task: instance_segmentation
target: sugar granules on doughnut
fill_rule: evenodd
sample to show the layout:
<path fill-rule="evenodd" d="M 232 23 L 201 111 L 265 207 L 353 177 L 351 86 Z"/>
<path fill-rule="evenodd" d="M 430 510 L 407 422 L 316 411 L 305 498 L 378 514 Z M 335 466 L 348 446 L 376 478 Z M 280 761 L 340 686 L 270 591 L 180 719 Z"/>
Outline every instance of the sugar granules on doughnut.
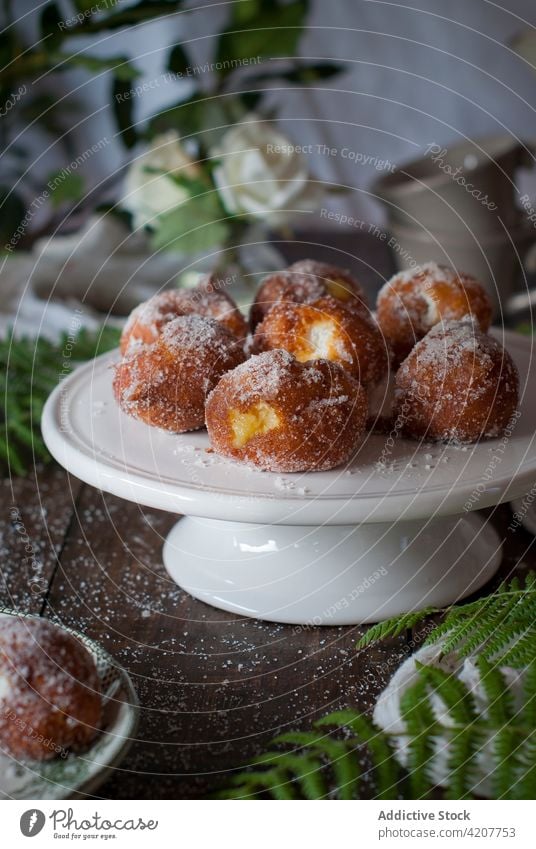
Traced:
<path fill-rule="evenodd" d="M 178 317 L 166 324 L 157 340 L 152 344 L 130 350 L 116 369 L 113 385 L 115 397 L 124 412 L 153 426 L 178 433 L 203 427 L 206 396 L 223 374 L 245 360 L 242 345 L 226 328 L 214 320 L 192 314 Z"/>
<path fill-rule="evenodd" d="M 250 312 L 250 324 L 253 331 L 278 301 L 290 301 L 296 303 L 309 303 L 325 296 L 330 296 L 343 303 L 349 308 L 368 313 L 367 301 L 364 292 L 357 280 L 347 270 L 322 262 L 306 259 L 297 262 L 287 268 L 263 278 Z"/>
<path fill-rule="evenodd" d="M 359 383 L 338 364 L 322 360 L 301 364 L 285 350 L 272 350 L 255 356 L 224 376 L 208 397 L 206 411 L 206 422 L 212 446 L 218 453 L 265 470 L 283 472 L 330 469 L 342 463 L 351 456 L 364 430 L 367 414 L 366 393 Z"/>
<path fill-rule="evenodd" d="M 481 330 L 485 332 L 489 329 L 492 316 L 492 307 L 490 299 L 483 286 L 472 275 L 432 262 L 396 274 L 385 283 L 378 294 L 377 303 L 377 321 L 393 349 L 397 362 L 401 362 L 411 349 L 434 325 L 443 320 L 460 319 L 469 313 L 477 320 Z"/>
<path fill-rule="evenodd" d="M 65 757 L 69 750 L 85 749 L 97 734 L 101 719 L 102 703 L 99 678 L 92 656 L 79 640 L 45 620 L 19 617 L 1 617 L 0 623 L 0 743 L 15 757 L 45 760 L 60 756 Z"/>
<path fill-rule="evenodd" d="M 208 275 L 196 287 L 189 289 L 172 289 L 163 291 L 137 306 L 130 315 L 123 330 L 120 343 L 121 353 L 125 354 L 128 348 L 137 345 L 154 343 L 166 324 L 181 315 L 195 314 L 218 321 L 237 338 L 244 339 L 247 335 L 247 322 L 231 297 L 218 286 L 218 280 L 212 275 Z"/>
<path fill-rule="evenodd" d="M 395 408 L 405 433 L 413 437 L 460 442 L 473 442 L 483 437 L 497 437 L 504 433 L 516 412 L 518 401 L 518 373 L 512 358 L 496 339 L 481 332 L 474 320 L 467 318 L 460 321 L 449 321 L 436 325 L 414 348 L 400 367 L 396 375 Z"/>

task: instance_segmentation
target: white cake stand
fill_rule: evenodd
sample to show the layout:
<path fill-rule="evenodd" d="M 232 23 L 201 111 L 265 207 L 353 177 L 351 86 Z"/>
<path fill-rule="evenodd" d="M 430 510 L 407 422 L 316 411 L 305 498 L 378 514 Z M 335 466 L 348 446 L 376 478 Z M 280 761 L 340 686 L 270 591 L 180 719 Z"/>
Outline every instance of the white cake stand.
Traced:
<path fill-rule="evenodd" d="M 79 478 L 105 491 L 143 505 L 183 515 L 164 542 L 163 557 L 168 574 L 190 594 L 218 608 L 267 620 L 304 625 L 334 625 L 372 622 L 427 605 L 444 605 L 475 591 L 495 573 L 501 560 L 501 542 L 492 527 L 470 511 L 522 496 L 536 479 L 536 410 L 534 368 L 531 363 L 532 340 L 508 333 L 503 340 L 519 366 L 523 401 L 520 416 L 510 437 L 463 448 L 396 440 L 392 447 L 388 436 L 368 435 L 350 465 L 328 472 L 280 475 L 251 470 L 210 453 L 206 431 L 177 436 L 151 428 L 123 414 L 113 400 L 111 366 L 119 355 L 107 354 L 78 369 L 53 392 L 45 407 L 42 428 L 47 446 L 58 462 Z"/>

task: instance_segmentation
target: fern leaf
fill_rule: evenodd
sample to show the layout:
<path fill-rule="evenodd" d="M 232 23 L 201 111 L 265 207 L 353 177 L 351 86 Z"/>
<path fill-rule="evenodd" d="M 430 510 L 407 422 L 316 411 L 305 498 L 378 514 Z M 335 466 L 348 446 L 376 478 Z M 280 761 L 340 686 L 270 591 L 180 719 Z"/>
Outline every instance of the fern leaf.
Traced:
<path fill-rule="evenodd" d="M 462 658 L 478 651 L 489 659 L 508 658 L 508 663 L 518 668 L 536 660 L 536 574 L 532 572 L 525 578 L 525 585 L 522 589 L 517 577 L 508 582 L 503 582 L 494 593 L 487 597 L 470 603 L 445 609 L 443 621 L 434 628 L 424 642 L 424 646 L 442 642 L 445 655 L 455 650 Z M 436 608 L 427 608 L 421 611 L 413 612 L 392 618 L 371 627 L 358 641 L 356 649 L 362 649 L 376 641 L 398 636 L 406 630 L 416 626 L 429 616 L 442 612 Z"/>
<path fill-rule="evenodd" d="M 288 744 L 298 748 L 306 746 L 325 761 L 332 773 L 333 785 L 337 790 L 338 797 L 342 800 L 351 800 L 357 798 L 357 792 L 361 775 L 360 765 L 355 751 L 349 748 L 347 742 L 334 739 L 327 735 L 320 736 L 314 732 L 290 732 L 277 736 L 273 742 L 277 744 Z M 315 726 L 320 726 L 320 720 Z"/>
<path fill-rule="evenodd" d="M 342 727 L 348 727 L 359 741 L 366 745 L 372 757 L 371 773 L 376 791 L 375 798 L 382 799 L 392 799 L 397 797 L 397 786 L 400 775 L 400 769 L 393 749 L 386 735 L 379 731 L 368 718 L 355 712 L 345 711 L 338 711 L 319 721 L 316 725 L 337 723 Z"/>
<path fill-rule="evenodd" d="M 442 639 L 443 645 L 443 654 L 447 655 L 454 651 L 461 653 L 464 649 L 464 644 L 477 625 L 482 633 L 480 640 L 485 639 L 486 634 L 493 633 L 492 628 L 492 618 L 484 603 L 479 613 L 469 614 L 463 611 L 453 609 L 439 630 L 437 635 L 437 639 Z"/>
<path fill-rule="evenodd" d="M 522 724 L 526 730 L 526 735 L 521 748 L 521 773 L 517 784 L 512 793 L 512 798 L 525 800 L 529 799 L 534 800 L 536 796 L 536 661 L 533 661 L 526 670 L 524 682 L 523 706 L 520 718 Z"/>
<path fill-rule="evenodd" d="M 446 795 L 451 799 L 469 798 L 476 779 L 477 756 L 485 737 L 479 725 L 479 718 L 473 697 L 465 684 L 456 677 L 436 667 L 422 666 L 419 673 L 433 688 L 446 707 L 451 718 L 456 727 L 451 730 L 447 726 L 445 730 L 448 741 L 448 757 L 447 761 L 450 777 Z"/>
<path fill-rule="evenodd" d="M 421 610 L 393 617 L 371 626 L 363 636 L 358 641 L 356 647 L 359 650 L 364 648 L 375 642 L 398 636 L 406 630 L 411 629 L 422 622 L 430 615 L 441 612 L 439 608 L 429 607 Z"/>
<path fill-rule="evenodd" d="M 533 664 L 536 660 L 536 641 L 535 626 L 533 625 L 525 629 L 513 638 L 513 643 L 504 652 L 501 656 L 501 665 L 511 666 L 518 669 Z M 489 647 L 483 654 L 486 659 L 490 659 L 496 656 L 497 652 Z"/>
<path fill-rule="evenodd" d="M 529 573 L 523 587 L 518 579 L 503 583 L 493 595 L 468 604 L 449 608 L 442 623 L 432 633 L 425 643 L 442 642 L 443 653 L 451 646 L 462 657 L 476 650 L 486 705 L 484 713 L 479 712 L 471 692 L 457 677 L 433 666 L 419 666 L 418 680 L 402 695 L 400 710 L 406 729 L 408 759 L 406 770 L 398 765 L 392 738 L 352 708 L 335 712 L 318 721 L 309 731 L 283 733 L 274 743 L 280 747 L 292 747 L 292 751 L 270 751 L 256 761 L 257 770 L 248 769 L 229 790 L 233 798 L 251 798 L 266 794 L 273 798 L 358 798 L 364 790 L 370 796 L 370 781 L 378 799 L 398 798 L 403 787 L 403 798 L 426 798 L 433 786 L 432 769 L 440 741 L 447 741 L 448 798 L 469 798 L 474 787 L 482 781 L 481 768 L 484 753 L 492 756 L 491 776 L 494 796 L 498 798 L 535 798 L 536 791 L 536 661 L 533 643 L 536 636 L 536 573 Z M 363 646 L 382 636 L 393 636 L 418 623 L 427 615 L 438 611 L 430 609 L 387 621 L 370 629 L 358 645 Z M 524 704 L 517 712 L 513 696 L 498 665 L 506 661 L 516 667 L 526 667 Z M 430 700 L 432 694 L 443 703 L 448 719 L 436 714 Z M 346 731 L 343 739 L 323 732 L 329 726 Z"/>
<path fill-rule="evenodd" d="M 297 783 L 304 798 L 310 800 L 326 798 L 329 793 L 329 789 L 322 774 L 323 764 L 316 758 L 309 754 L 296 755 L 286 752 L 275 753 L 269 752 L 254 759 L 252 764 L 261 765 L 276 765 L 279 774 L 284 773 L 290 781 Z"/>
<path fill-rule="evenodd" d="M 465 725 L 475 721 L 478 716 L 473 697 L 464 683 L 455 676 L 438 667 L 418 664 L 419 673 L 423 680 L 433 687 L 445 705 L 456 724 Z"/>
<path fill-rule="evenodd" d="M 427 798 L 431 784 L 430 772 L 434 754 L 434 731 L 437 725 L 433 711 L 430 705 L 427 682 L 420 676 L 417 681 L 403 693 L 400 702 L 400 712 L 406 726 L 408 735 L 408 769 L 412 798 L 417 799 Z"/>
<path fill-rule="evenodd" d="M 526 725 L 529 729 L 536 729 L 536 661 L 533 661 L 527 668 L 524 680 L 524 699 L 523 718 Z"/>
<path fill-rule="evenodd" d="M 478 664 L 481 676 L 481 682 L 487 698 L 487 714 L 493 729 L 491 744 L 493 749 L 494 763 L 492 782 L 496 798 L 510 798 L 511 788 L 515 786 L 518 774 L 522 767 L 520 755 L 520 748 L 522 744 L 519 734 L 514 727 L 515 711 L 513 696 L 501 671 L 484 658 L 480 656 Z"/>
<path fill-rule="evenodd" d="M 40 421 L 42 410 L 47 397 L 58 383 L 60 374 L 65 373 L 65 359 L 63 352 L 68 341 L 71 345 L 72 353 L 71 365 L 94 356 L 117 345 L 119 340 L 119 330 L 111 327 L 105 327 L 96 332 L 81 329 L 74 343 L 65 333 L 56 345 L 46 339 L 15 338 L 11 331 L 6 338 L 0 341 L 0 396 L 2 400 L 0 410 L 0 464 L 2 472 L 8 469 L 20 475 L 25 474 L 35 460 L 50 461 L 50 457 L 41 438 Z"/>
<path fill-rule="evenodd" d="M 451 799 L 463 799 L 472 798 L 473 791 L 477 780 L 477 759 L 486 737 L 480 728 L 475 724 L 456 730 L 449 738 L 449 750 L 447 764 L 449 771 L 449 779 L 445 797 Z"/>
<path fill-rule="evenodd" d="M 451 607 L 446 612 L 444 620 L 426 639 L 425 646 L 442 641 L 444 654 L 454 651 L 462 658 L 477 652 L 490 661 L 505 663 L 520 668 L 536 660 L 536 574 L 532 572 L 525 578 L 525 585 L 522 589 L 517 578 L 512 579 L 509 583 L 505 582 L 490 596 L 465 605 Z"/>
<path fill-rule="evenodd" d="M 250 799 L 269 793 L 272 797 L 278 800 L 292 800 L 297 798 L 293 785 L 288 779 L 285 774 L 277 769 L 262 771 L 246 771 L 232 777 L 229 787 L 219 791 L 215 795 L 219 798 Z"/>

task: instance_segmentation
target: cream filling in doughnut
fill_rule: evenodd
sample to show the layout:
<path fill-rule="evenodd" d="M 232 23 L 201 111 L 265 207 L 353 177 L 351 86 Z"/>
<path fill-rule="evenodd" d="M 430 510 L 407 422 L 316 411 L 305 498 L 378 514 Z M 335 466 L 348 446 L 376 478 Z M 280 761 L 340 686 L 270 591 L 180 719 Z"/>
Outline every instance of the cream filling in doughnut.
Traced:
<path fill-rule="evenodd" d="M 9 676 L 4 674 L 0 674 L 0 702 L 4 701 L 11 694 L 12 690 L 11 682 Z"/>
<path fill-rule="evenodd" d="M 423 292 L 422 297 L 426 304 L 427 310 L 424 319 L 424 325 L 431 327 L 438 323 L 441 317 L 438 306 L 438 296 L 432 289 L 428 292 Z"/>
<path fill-rule="evenodd" d="M 308 330 L 303 351 L 298 353 L 296 357 L 299 361 L 304 362 L 309 360 L 322 358 L 327 359 L 335 359 L 339 354 L 337 343 L 337 327 L 331 320 L 320 320 L 312 324 Z"/>
<path fill-rule="evenodd" d="M 280 419 L 275 409 L 264 401 L 259 401 L 245 412 L 240 410 L 232 409 L 229 412 L 229 418 L 233 436 L 233 445 L 237 448 L 241 448 L 255 436 L 262 435 L 280 426 Z"/>
<path fill-rule="evenodd" d="M 347 301 L 351 298 L 352 294 L 347 284 L 342 281 L 335 279 L 328 279 L 326 282 L 326 287 L 329 294 L 333 297 L 342 301 Z"/>

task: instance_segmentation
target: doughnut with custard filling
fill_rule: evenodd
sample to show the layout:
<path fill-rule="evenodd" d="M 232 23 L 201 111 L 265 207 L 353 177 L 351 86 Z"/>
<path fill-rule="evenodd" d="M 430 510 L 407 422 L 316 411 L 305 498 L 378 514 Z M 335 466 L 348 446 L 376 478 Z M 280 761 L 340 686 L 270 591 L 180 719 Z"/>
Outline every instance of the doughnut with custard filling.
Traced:
<path fill-rule="evenodd" d="M 377 300 L 377 321 L 385 337 L 392 347 L 397 364 L 401 362 L 415 345 L 433 326 L 442 321 L 460 319 L 469 314 L 475 318 L 483 332 L 488 331 L 492 317 L 492 304 L 483 286 L 471 275 L 431 262 L 416 268 L 398 273 L 381 288 Z"/>
<path fill-rule="evenodd" d="M 331 296 L 348 307 L 363 312 L 368 312 L 367 301 L 361 286 L 348 271 L 328 264 L 310 260 L 303 260 L 293 264 L 287 269 L 271 274 L 263 280 L 250 311 L 250 324 L 253 331 L 277 301 L 289 301 L 297 303 L 307 303 L 326 296 Z"/>
<path fill-rule="evenodd" d="M 206 408 L 206 422 L 212 446 L 217 453 L 264 470 L 280 472 L 310 471 L 331 469 L 347 461 L 353 453 L 364 430 L 367 416 L 367 393 L 354 378 L 336 363 L 320 360 L 302 364 L 284 350 L 273 350 L 256 355 L 223 377 L 208 397 Z"/>

